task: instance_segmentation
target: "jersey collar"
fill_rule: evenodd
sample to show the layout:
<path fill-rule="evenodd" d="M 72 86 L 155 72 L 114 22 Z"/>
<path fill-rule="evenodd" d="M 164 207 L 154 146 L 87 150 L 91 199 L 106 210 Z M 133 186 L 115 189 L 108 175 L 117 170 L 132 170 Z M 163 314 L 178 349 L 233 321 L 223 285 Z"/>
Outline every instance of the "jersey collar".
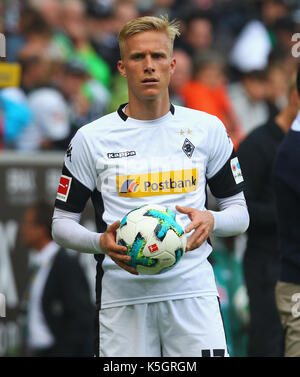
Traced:
<path fill-rule="evenodd" d="M 117 112 L 120 117 L 123 121 L 126 121 L 128 118 L 128 114 L 127 116 L 123 110 L 128 103 L 123 103 L 125 104 L 121 104 L 118 109 Z M 170 104 L 170 111 L 173 116 L 175 112 L 175 106 L 174 108 L 173 104 Z"/>

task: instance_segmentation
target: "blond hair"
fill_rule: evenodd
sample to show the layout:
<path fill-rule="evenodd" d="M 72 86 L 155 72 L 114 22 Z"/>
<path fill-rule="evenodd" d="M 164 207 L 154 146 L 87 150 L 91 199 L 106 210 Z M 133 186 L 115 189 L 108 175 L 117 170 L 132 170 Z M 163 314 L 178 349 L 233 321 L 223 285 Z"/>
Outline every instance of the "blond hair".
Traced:
<path fill-rule="evenodd" d="M 151 31 L 164 32 L 168 37 L 170 41 L 171 49 L 172 51 L 175 37 L 180 35 L 179 26 L 179 22 L 175 20 L 169 21 L 168 16 L 162 16 L 158 17 L 150 16 L 144 16 L 132 20 L 125 24 L 120 31 L 118 35 L 118 40 L 120 48 L 121 56 L 124 49 L 124 45 L 127 39 L 136 34 L 141 33 L 147 31 Z"/>

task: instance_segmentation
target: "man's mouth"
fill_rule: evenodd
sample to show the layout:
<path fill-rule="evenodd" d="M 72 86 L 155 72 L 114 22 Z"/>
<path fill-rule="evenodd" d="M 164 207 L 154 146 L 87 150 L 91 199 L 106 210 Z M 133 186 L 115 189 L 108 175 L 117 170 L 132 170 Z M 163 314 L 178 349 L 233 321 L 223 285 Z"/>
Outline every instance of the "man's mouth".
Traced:
<path fill-rule="evenodd" d="M 142 79 L 142 83 L 157 83 L 158 81 L 158 79 L 152 78 L 147 78 L 143 80 Z"/>

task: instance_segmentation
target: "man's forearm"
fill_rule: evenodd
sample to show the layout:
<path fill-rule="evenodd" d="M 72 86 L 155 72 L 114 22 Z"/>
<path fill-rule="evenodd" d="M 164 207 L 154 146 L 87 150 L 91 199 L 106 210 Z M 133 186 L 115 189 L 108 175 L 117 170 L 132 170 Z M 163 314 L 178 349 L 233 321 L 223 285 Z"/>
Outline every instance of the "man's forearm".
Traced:
<path fill-rule="evenodd" d="M 80 214 L 65 211 L 55 208 L 53 216 L 52 227 L 52 236 L 55 242 L 64 247 L 70 249 L 76 250 L 80 252 L 96 254 L 97 253 L 102 253 L 100 246 L 100 239 L 101 233 L 98 233 L 90 231 L 78 223 L 80 219 Z"/>
<path fill-rule="evenodd" d="M 241 193 L 227 198 L 221 199 L 217 199 L 221 211 L 210 211 L 214 216 L 214 228 L 212 233 L 217 236 L 222 237 L 226 237 L 238 235 L 245 232 L 249 225 L 249 215 L 245 199 L 243 193 Z"/>

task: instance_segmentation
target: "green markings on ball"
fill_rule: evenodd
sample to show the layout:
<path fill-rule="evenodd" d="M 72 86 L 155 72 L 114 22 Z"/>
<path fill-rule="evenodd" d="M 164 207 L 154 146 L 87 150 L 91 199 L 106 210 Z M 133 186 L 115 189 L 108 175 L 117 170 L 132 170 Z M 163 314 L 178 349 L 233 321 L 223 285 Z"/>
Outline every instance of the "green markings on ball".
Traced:
<path fill-rule="evenodd" d="M 131 259 L 128 263 L 129 265 L 135 267 L 135 269 L 137 265 L 141 265 L 147 267 L 151 267 L 157 264 L 157 260 L 153 258 L 146 257 L 143 255 L 143 251 L 145 247 L 146 243 L 146 241 L 142 236 L 140 233 L 138 233 L 132 246 L 126 244 L 126 243 L 123 239 L 119 240 L 119 245 L 127 247 L 128 250 L 127 253 L 131 258 Z"/>
<path fill-rule="evenodd" d="M 172 210 L 168 209 L 165 212 L 154 209 L 149 209 L 144 215 L 144 216 L 148 216 L 156 218 L 158 220 L 158 224 L 155 229 L 155 233 L 158 239 L 161 241 L 164 239 L 169 229 L 173 230 L 178 236 L 183 236 L 181 235 L 185 232 L 183 230 L 176 221 L 175 218 L 175 214 Z"/>

